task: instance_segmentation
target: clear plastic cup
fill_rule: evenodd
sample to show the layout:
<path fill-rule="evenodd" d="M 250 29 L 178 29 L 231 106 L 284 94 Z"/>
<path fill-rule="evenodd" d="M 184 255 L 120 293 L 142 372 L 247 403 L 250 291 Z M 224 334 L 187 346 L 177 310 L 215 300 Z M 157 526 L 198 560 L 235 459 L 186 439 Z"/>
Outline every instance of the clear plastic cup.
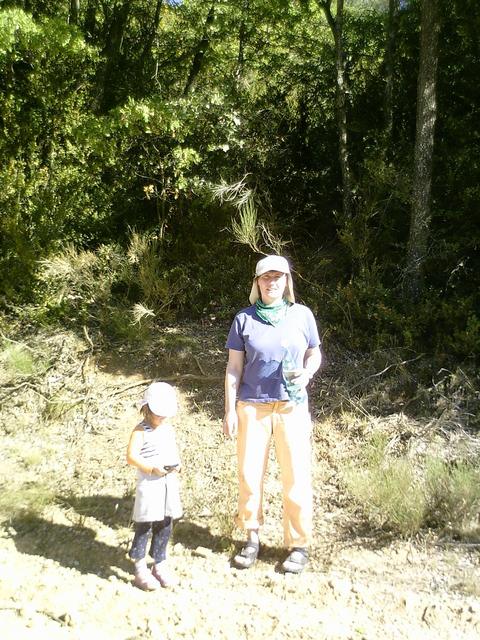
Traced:
<path fill-rule="evenodd" d="M 285 378 L 288 382 L 294 381 L 295 378 L 303 373 L 303 369 L 295 368 L 297 369 L 283 369 L 283 374 Z"/>

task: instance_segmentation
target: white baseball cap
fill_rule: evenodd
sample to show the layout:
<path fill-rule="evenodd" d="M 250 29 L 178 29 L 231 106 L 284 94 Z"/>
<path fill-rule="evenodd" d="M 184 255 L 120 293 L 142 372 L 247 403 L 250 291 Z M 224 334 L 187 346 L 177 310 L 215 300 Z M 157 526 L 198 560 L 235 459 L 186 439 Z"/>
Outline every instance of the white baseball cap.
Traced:
<path fill-rule="evenodd" d="M 167 383 L 163 382 L 153 382 L 146 390 L 140 403 L 140 407 L 147 405 L 149 408 L 155 415 L 163 417 L 173 417 L 177 412 L 177 399 L 175 389 Z"/>
<path fill-rule="evenodd" d="M 268 255 L 257 262 L 255 273 L 249 298 L 251 304 L 254 304 L 260 298 L 260 294 L 257 282 L 257 278 L 269 271 L 276 271 L 287 274 L 287 283 L 285 291 L 285 298 L 294 304 L 295 300 L 293 286 L 293 282 L 289 264 L 286 258 L 276 255 Z"/>

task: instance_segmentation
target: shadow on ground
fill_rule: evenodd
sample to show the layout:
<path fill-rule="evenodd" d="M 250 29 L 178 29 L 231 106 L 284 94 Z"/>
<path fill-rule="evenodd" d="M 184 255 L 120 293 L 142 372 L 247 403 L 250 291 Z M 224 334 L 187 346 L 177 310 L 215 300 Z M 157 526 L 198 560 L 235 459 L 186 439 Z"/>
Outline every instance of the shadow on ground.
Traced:
<path fill-rule="evenodd" d="M 86 526 L 57 524 L 36 516 L 29 515 L 14 520 L 11 524 L 15 530 L 14 542 L 18 551 L 27 554 L 38 556 L 53 560 L 68 568 L 74 568 L 84 574 L 93 573 L 103 577 L 107 577 L 116 573 L 115 569 L 130 571 L 131 563 L 126 556 L 126 549 L 118 546 L 111 546 L 96 539 L 96 532 Z"/>
<path fill-rule="evenodd" d="M 213 535 L 208 527 L 200 525 L 191 521 L 182 520 L 177 522 L 174 528 L 174 542 L 182 544 L 186 548 L 194 550 L 201 546 L 214 552 L 228 552 L 230 557 L 230 563 L 234 567 L 233 558 L 242 548 L 244 541 L 238 541 L 226 536 Z M 262 543 L 259 554 L 259 560 L 263 561 L 276 566 L 276 570 L 280 570 L 280 564 L 284 560 L 287 553 L 285 549 Z"/>
<path fill-rule="evenodd" d="M 131 573 L 132 565 L 128 556 L 129 540 L 115 547 L 96 539 L 98 533 L 83 523 L 69 525 L 54 523 L 36 515 L 26 514 L 11 521 L 11 526 L 15 532 L 13 539 L 17 550 L 22 553 L 46 558 L 55 561 L 68 568 L 73 568 L 84 574 L 93 574 L 107 578 L 112 575 L 118 575 L 118 570 Z M 233 541 L 223 536 L 212 534 L 209 528 L 184 519 L 175 522 L 173 531 L 172 544 L 179 544 L 192 551 L 200 547 L 222 553 L 233 548 Z M 115 504 L 121 504 L 120 509 L 125 509 L 125 499 L 119 499 L 112 496 L 94 496 L 87 498 L 78 498 L 74 504 L 70 499 L 69 504 L 72 508 L 79 506 L 79 515 L 85 517 L 92 516 L 112 527 L 113 511 Z M 266 547 L 261 551 L 264 559 L 278 560 L 278 550 Z M 118 527 L 126 525 L 123 518 L 115 523 Z M 128 498 L 129 508 L 132 502 Z"/>
<path fill-rule="evenodd" d="M 130 525 L 134 499 L 133 494 L 121 497 L 110 495 L 77 496 L 73 495 L 63 496 L 57 496 L 57 502 L 70 508 L 74 509 L 80 518 L 85 517 L 92 517 L 100 521 L 106 525 L 114 529 L 118 529 Z"/>

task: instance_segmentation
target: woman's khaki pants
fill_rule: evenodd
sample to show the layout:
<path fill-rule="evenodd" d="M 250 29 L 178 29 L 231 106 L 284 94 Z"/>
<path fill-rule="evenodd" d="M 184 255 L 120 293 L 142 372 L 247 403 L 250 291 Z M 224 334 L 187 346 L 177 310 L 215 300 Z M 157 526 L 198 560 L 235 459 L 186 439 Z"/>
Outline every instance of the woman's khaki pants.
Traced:
<path fill-rule="evenodd" d="M 238 427 L 237 451 L 238 459 L 239 487 L 239 498 L 238 511 L 235 522 L 242 529 L 258 529 L 263 523 L 263 496 L 264 478 L 268 460 L 270 443 L 273 436 L 277 460 L 280 467 L 283 491 L 283 508 L 284 542 L 286 547 L 304 547 L 309 545 L 312 529 L 311 440 L 311 421 L 307 403 L 297 404 L 290 402 L 280 402 L 257 403 L 237 401 Z"/>

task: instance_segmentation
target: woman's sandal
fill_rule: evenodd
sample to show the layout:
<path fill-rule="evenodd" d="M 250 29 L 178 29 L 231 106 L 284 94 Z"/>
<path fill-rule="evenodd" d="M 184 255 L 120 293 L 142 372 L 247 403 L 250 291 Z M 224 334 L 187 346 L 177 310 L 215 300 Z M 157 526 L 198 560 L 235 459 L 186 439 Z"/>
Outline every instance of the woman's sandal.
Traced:
<path fill-rule="evenodd" d="M 239 554 L 234 557 L 233 561 L 236 567 L 242 569 L 247 569 L 253 566 L 258 556 L 259 550 L 259 542 L 248 541 L 241 550 Z"/>
<path fill-rule="evenodd" d="M 309 561 L 308 552 L 305 548 L 293 548 L 286 559 L 282 564 L 282 568 L 285 573 L 293 573 L 297 574 L 301 573 Z"/>

